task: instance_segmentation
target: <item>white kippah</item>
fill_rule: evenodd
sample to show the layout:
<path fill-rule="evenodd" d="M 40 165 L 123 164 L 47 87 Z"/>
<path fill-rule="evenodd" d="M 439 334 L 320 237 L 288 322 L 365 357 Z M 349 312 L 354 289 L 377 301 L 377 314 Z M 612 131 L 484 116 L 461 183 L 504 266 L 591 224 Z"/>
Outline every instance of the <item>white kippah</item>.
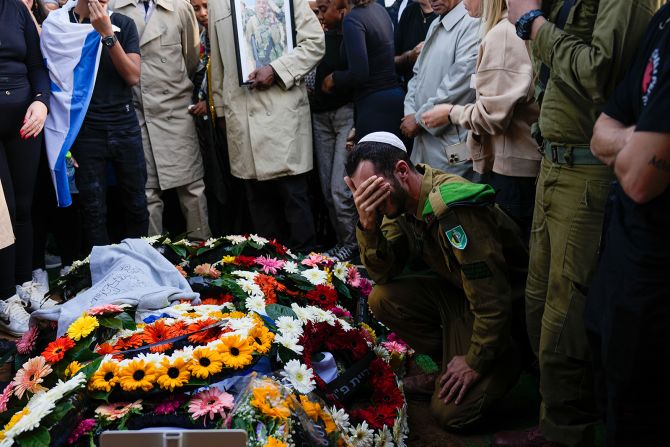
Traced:
<path fill-rule="evenodd" d="M 407 149 L 401 139 L 394 134 L 387 132 L 374 132 L 367 135 L 360 139 L 358 143 L 371 142 L 383 143 L 388 144 L 397 148 L 407 153 Z"/>

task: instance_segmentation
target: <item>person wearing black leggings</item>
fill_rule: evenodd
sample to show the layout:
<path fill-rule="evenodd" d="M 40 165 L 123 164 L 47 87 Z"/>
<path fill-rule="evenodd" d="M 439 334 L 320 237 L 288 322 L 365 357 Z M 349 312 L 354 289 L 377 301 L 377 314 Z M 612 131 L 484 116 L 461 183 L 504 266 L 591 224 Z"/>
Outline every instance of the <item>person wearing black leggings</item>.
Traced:
<path fill-rule="evenodd" d="M 32 236 L 31 209 L 42 140 L 42 131 L 49 106 L 50 82 L 40 49 L 38 32 L 27 7 L 18 0 L 0 0 L 0 81 L 0 171 L 0 175 L 16 241 L 14 245 L 0 250 L 0 301 L 0 327 L 9 332 L 20 333 L 27 328 L 27 320 L 17 306 L 16 286 L 32 280 Z"/>

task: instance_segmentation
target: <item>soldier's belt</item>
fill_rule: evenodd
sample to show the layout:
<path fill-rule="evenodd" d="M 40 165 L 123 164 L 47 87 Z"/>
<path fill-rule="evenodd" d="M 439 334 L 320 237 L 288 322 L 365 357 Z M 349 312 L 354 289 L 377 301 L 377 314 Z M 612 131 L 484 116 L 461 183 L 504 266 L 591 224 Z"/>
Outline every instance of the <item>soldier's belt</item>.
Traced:
<path fill-rule="evenodd" d="M 540 150 L 546 159 L 556 164 L 573 166 L 574 165 L 602 165 L 604 164 L 592 154 L 589 145 L 564 145 L 555 143 L 545 140 L 541 149 Z"/>

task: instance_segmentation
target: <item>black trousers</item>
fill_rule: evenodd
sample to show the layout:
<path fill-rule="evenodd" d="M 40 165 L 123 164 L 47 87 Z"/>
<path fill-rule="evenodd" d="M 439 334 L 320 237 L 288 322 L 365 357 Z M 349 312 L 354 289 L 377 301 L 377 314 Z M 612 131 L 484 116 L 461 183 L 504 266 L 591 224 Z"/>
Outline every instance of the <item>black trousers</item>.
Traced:
<path fill-rule="evenodd" d="M 517 224 L 520 228 L 523 239 L 528 246 L 531 231 L 536 189 L 536 179 L 533 177 L 518 177 L 508 176 L 491 172 L 488 176 L 488 182 L 496 191 L 496 202 Z"/>
<path fill-rule="evenodd" d="M 122 196 L 125 230 L 122 236 L 135 238 L 147 235 L 149 221 L 145 188 L 147 178 L 146 167 L 139 126 L 124 130 L 102 130 L 83 125 L 71 150 L 79 166 L 75 172 L 75 180 L 79 195 L 85 246 L 87 250 L 93 246 L 108 245 L 110 241 L 107 229 L 107 165 L 111 162 L 116 176 L 117 184 Z"/>
<path fill-rule="evenodd" d="M 596 390 L 606 427 L 606 446 L 654 446 L 667 445 L 667 426 L 670 419 L 670 392 L 667 366 L 670 362 L 670 346 L 668 342 L 670 315 L 670 278 L 667 271 L 670 260 L 670 240 L 667 231 L 670 221 L 669 200 L 661 203 L 622 206 L 629 199 L 612 197 L 606 214 L 605 231 L 599 266 L 590 288 L 584 312 L 585 327 L 591 348 L 596 382 Z"/>
<path fill-rule="evenodd" d="M 19 133 L 27 109 L 31 102 L 31 89 L 27 79 L 23 81 L 0 76 L 0 176 L 16 240 L 15 244 L 0 250 L 0 299 L 6 299 L 15 294 L 15 286 L 30 280 L 32 276 L 32 255 L 33 235 L 31 210 L 42 141 L 42 133 L 36 138 L 22 139 Z"/>
<path fill-rule="evenodd" d="M 257 234 L 269 238 L 275 238 L 296 252 L 309 252 L 315 248 L 315 229 L 313 216 L 308 193 L 308 186 L 306 174 L 301 174 L 264 181 L 250 180 L 244 181 L 251 220 Z"/>

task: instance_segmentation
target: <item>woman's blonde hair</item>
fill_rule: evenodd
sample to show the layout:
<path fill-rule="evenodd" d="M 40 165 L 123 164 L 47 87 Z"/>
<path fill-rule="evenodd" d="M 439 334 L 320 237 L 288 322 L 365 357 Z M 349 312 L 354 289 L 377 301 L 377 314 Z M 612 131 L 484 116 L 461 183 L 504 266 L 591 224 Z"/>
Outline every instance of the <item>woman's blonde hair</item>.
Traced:
<path fill-rule="evenodd" d="M 502 20 L 504 12 L 507 10 L 507 0 L 482 0 L 481 3 L 482 16 L 481 14 L 482 26 L 482 35 L 485 35 Z"/>

